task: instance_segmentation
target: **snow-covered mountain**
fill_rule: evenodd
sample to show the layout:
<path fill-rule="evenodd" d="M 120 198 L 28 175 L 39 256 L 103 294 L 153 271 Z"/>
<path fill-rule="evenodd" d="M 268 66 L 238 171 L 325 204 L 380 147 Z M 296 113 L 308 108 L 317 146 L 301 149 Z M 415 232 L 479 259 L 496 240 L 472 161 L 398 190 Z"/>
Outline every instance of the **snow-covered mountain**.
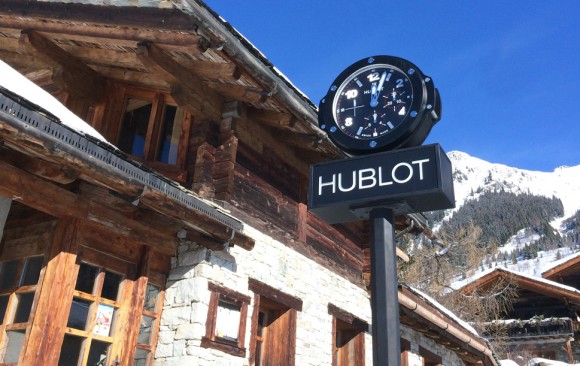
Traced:
<path fill-rule="evenodd" d="M 447 211 L 445 217 L 448 218 L 466 202 L 472 199 L 476 199 L 485 191 L 503 190 L 517 194 L 522 193 L 528 193 L 539 196 L 556 197 L 561 200 L 564 208 L 564 216 L 555 220 L 551 224 L 553 228 L 563 234 L 561 222 L 574 215 L 580 208 L 580 165 L 571 167 L 560 167 L 551 172 L 530 171 L 488 162 L 459 151 L 448 152 L 453 168 L 453 174 L 456 203 L 456 209 Z M 500 266 L 530 275 L 537 276 L 560 260 L 566 260 L 572 255 L 580 255 L 577 248 L 559 248 L 538 253 L 538 258 L 526 260 L 510 261 L 500 261 L 500 253 L 512 253 L 539 239 L 539 234 L 521 227 L 499 250 L 496 261 L 489 262 L 486 257 L 482 262 L 487 262 L 486 269 L 491 269 Z"/>
<path fill-rule="evenodd" d="M 447 154 L 453 166 L 453 174 L 456 205 L 455 210 L 446 210 L 445 219 L 449 218 L 467 201 L 478 198 L 483 192 L 503 190 L 517 194 L 524 193 L 551 198 L 556 197 L 561 200 L 564 208 L 564 216 L 555 220 L 551 224 L 553 228 L 563 234 L 561 226 L 562 221 L 574 215 L 580 208 L 580 165 L 571 167 L 560 167 L 551 172 L 531 171 L 488 162 L 459 151 L 452 151 Z M 482 265 L 468 274 L 468 278 L 456 281 L 452 286 L 459 287 L 496 267 L 502 267 L 528 275 L 535 276 L 540 276 L 542 272 L 563 260 L 567 260 L 573 255 L 580 255 L 578 248 L 562 247 L 539 252 L 537 258 L 526 259 L 519 257 L 517 261 L 512 260 L 510 254 L 522 249 L 527 245 L 540 239 L 540 235 L 532 230 L 523 227 L 498 249 L 497 255 L 482 258 Z M 503 253 L 507 254 L 509 259 L 505 260 Z"/>
<path fill-rule="evenodd" d="M 503 190 L 515 193 L 529 193 L 550 198 L 554 196 L 562 201 L 564 208 L 564 218 L 568 218 L 580 209 L 580 165 L 569 167 L 560 167 L 551 172 L 530 171 L 488 162 L 459 151 L 452 151 L 447 154 L 452 163 L 456 204 L 456 210 L 464 204 L 467 200 L 475 198 L 483 191 Z"/>

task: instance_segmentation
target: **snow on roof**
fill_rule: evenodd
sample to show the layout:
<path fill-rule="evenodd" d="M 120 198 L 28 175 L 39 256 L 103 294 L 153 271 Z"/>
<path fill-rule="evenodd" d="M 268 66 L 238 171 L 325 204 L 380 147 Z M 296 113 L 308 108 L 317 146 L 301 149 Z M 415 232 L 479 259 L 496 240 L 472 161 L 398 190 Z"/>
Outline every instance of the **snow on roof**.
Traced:
<path fill-rule="evenodd" d="M 469 324 L 461 319 L 448 309 L 428 295 L 417 289 L 409 287 L 410 290 L 422 298 L 435 308 L 443 313 L 452 319 L 462 327 L 478 337 L 480 337 L 477 331 Z"/>
<path fill-rule="evenodd" d="M 542 269 L 542 274 L 565 263 L 574 259 L 578 257 L 580 257 L 580 252 L 578 252 L 574 254 L 573 255 L 562 258 L 559 260 L 550 263 L 544 267 Z"/>
<path fill-rule="evenodd" d="M 474 282 L 483 277 L 495 271 L 501 271 L 509 273 L 514 275 L 520 277 L 528 279 L 545 284 L 550 286 L 559 288 L 580 295 L 580 291 L 573 287 L 569 286 L 553 281 L 539 277 L 526 274 L 516 271 L 502 267 L 498 267 L 486 270 L 470 278 L 466 281 L 462 282 L 461 285 L 456 288 L 457 289 L 461 288 L 469 284 Z"/>
<path fill-rule="evenodd" d="M 533 358 L 528 361 L 528 365 L 530 366 L 534 366 L 538 365 L 543 366 L 567 366 L 574 365 L 564 362 L 558 361 L 541 358 Z M 504 365 L 502 362 L 502 366 Z"/>
<path fill-rule="evenodd" d="M 108 143 L 104 137 L 92 127 L 73 113 L 54 97 L 1 60 L 0 61 L 0 86 L 8 90 L 37 105 L 43 109 L 49 112 L 59 119 L 62 124 L 82 135 L 87 135 L 104 142 Z"/>
<path fill-rule="evenodd" d="M 500 269 L 500 267 L 496 267 L 494 268 L 489 268 L 477 273 L 474 275 L 463 280 L 456 281 L 452 282 L 450 286 L 455 290 L 457 290 L 467 285 L 476 281 L 492 272 Z M 502 267 L 501 267 L 501 269 L 506 269 Z"/>

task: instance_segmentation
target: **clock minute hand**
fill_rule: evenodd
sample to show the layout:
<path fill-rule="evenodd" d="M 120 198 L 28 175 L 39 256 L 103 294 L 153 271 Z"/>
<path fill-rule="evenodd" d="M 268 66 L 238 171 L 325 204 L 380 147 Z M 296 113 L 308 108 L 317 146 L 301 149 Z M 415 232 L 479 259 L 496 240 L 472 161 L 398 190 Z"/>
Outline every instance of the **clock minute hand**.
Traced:
<path fill-rule="evenodd" d="M 370 106 L 374 108 L 378 105 L 378 100 L 380 93 L 383 88 L 383 85 L 387 74 L 385 70 L 382 74 L 378 84 L 378 88 L 373 82 L 373 87 L 371 93 L 371 97 Z"/>
<path fill-rule="evenodd" d="M 378 104 L 378 92 L 377 85 L 376 83 L 372 83 L 371 87 L 370 106 L 372 107 L 376 107 Z"/>

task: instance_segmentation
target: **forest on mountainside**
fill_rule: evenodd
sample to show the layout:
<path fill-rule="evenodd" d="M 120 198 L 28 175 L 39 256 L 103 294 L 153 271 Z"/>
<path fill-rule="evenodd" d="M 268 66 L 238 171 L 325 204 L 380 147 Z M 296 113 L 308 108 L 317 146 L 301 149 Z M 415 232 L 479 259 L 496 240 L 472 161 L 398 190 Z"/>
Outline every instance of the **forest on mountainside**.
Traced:
<path fill-rule="evenodd" d="M 479 198 L 470 200 L 457 210 L 450 219 L 443 222 L 440 229 L 441 233 L 451 234 L 471 224 L 478 226 L 482 230 L 478 245 L 484 247 L 505 245 L 509 238 L 523 228 L 529 228 L 549 241 L 556 241 L 560 240 L 559 236 L 551 227 L 549 223 L 554 219 L 564 214 L 563 204 L 559 198 L 554 197 L 550 198 L 528 194 L 517 194 L 503 191 L 482 193 Z"/>

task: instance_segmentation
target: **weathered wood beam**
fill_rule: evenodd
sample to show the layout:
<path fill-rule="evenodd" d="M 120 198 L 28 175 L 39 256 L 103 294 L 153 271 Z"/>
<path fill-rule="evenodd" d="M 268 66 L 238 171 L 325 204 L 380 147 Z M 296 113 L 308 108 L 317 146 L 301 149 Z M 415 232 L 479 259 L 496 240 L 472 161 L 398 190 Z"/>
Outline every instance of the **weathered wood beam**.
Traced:
<path fill-rule="evenodd" d="M 171 85 L 170 90 L 170 95 L 177 103 L 182 108 L 196 117 L 208 118 L 214 121 L 219 120 L 221 112 L 220 112 L 222 100 L 219 96 L 215 96 L 215 100 L 201 96 L 205 91 L 209 91 L 209 88 L 200 87 L 201 84 L 197 84 L 189 85 L 181 83 Z"/>
<path fill-rule="evenodd" d="M 190 51 L 197 48 L 204 51 L 208 48 L 210 42 L 196 33 L 197 26 L 192 18 L 181 12 L 170 9 L 166 9 L 139 7 L 106 7 L 93 5 L 75 4 L 59 4 L 43 2 L 34 2 L 15 0 L 3 0 L 0 4 L 0 27 L 18 29 L 33 29 L 43 32 L 66 35 L 79 35 L 94 38 L 136 42 L 146 41 L 183 47 L 187 47 Z"/>
<path fill-rule="evenodd" d="M 126 50 L 110 49 L 73 45 L 60 45 L 63 49 L 90 65 L 100 66 L 117 67 L 133 69 L 142 63 L 137 57 L 136 52 L 132 49 Z M 202 61 L 180 58 L 176 60 L 184 68 L 205 79 L 214 80 L 236 81 L 240 79 L 241 75 L 241 69 L 234 64 L 228 63 L 220 63 L 208 61 Z M 164 50 L 169 50 L 165 47 Z"/>
<path fill-rule="evenodd" d="M 263 102 L 266 98 L 262 91 L 233 84 L 226 84 L 215 82 L 204 82 L 199 75 L 195 74 L 195 70 L 188 69 L 177 61 L 160 46 L 152 43 L 140 43 L 137 47 L 137 56 L 148 69 L 160 75 L 168 83 L 174 85 L 178 85 L 183 89 L 187 88 L 191 92 L 200 89 L 199 87 L 194 90 L 192 86 L 199 86 L 206 85 L 210 87 L 203 90 L 203 96 L 199 95 L 194 96 L 200 101 L 205 98 L 214 99 L 216 91 L 228 99 L 233 99 L 252 103 Z"/>
<path fill-rule="evenodd" d="M 151 43 L 140 43 L 137 48 L 137 57 L 150 71 L 157 74 L 168 83 L 172 85 L 172 97 L 180 104 L 192 109 L 194 114 L 202 113 L 213 117 L 217 120 L 221 114 L 221 99 L 214 91 L 208 88 L 202 88 L 205 84 L 200 78 L 185 68 L 163 50 L 161 47 Z"/>
<path fill-rule="evenodd" d="M 9 124 L 5 123 L 0 119 L 0 131 L 4 140 L 19 147 L 23 151 L 31 155 L 51 155 L 54 161 L 67 166 L 80 172 L 81 176 L 80 178 L 96 184 L 105 186 L 121 194 L 131 197 L 139 196 L 142 192 L 143 186 L 133 181 L 129 181 L 115 170 L 108 170 L 94 165 L 76 156 L 59 148 L 58 144 L 53 141 L 49 141 L 37 138 L 25 132 L 20 131 Z"/>
<path fill-rule="evenodd" d="M 106 66 L 107 65 L 92 65 L 91 67 L 101 74 L 106 76 L 107 78 L 135 85 L 139 85 L 157 89 L 167 90 L 172 86 L 156 74 L 149 72 L 133 70 Z"/>
<path fill-rule="evenodd" d="M 15 51 L 2 49 L 0 52 L 0 59 L 6 63 L 17 69 L 29 68 L 34 69 L 44 69 L 48 70 L 49 67 L 43 58 L 37 56 L 23 49 L 20 51 Z"/>
<path fill-rule="evenodd" d="M 204 78 L 216 80 L 234 81 L 239 80 L 242 74 L 241 69 L 237 65 L 229 63 L 220 63 L 208 61 L 188 60 L 178 60 L 186 69 L 191 70 L 197 75 Z"/>
<path fill-rule="evenodd" d="M 202 81 L 198 79 L 168 54 L 160 47 L 152 43 L 143 42 L 138 44 L 136 50 L 137 58 L 142 62 L 145 67 L 158 74 L 170 84 L 175 84 L 181 82 L 187 84 L 196 83 L 198 84 Z"/>
<path fill-rule="evenodd" d="M 263 154 L 264 150 L 264 146 L 270 146 L 272 150 L 277 151 L 279 156 L 291 166 L 298 170 L 301 174 L 308 174 L 309 170 L 309 164 L 300 159 L 297 158 L 295 153 L 285 142 L 286 137 L 284 136 L 281 138 L 273 136 L 271 132 L 264 126 L 261 126 L 245 118 L 241 118 L 235 120 L 234 129 L 239 140 L 255 151 L 259 154 Z"/>
<path fill-rule="evenodd" d="M 88 65 L 104 65 L 117 67 L 134 68 L 138 65 L 140 65 L 140 61 L 138 60 L 133 48 L 125 50 L 119 49 L 120 48 L 113 49 L 94 47 L 80 43 L 82 45 L 72 44 L 63 44 L 59 46 Z"/>
<path fill-rule="evenodd" d="M 197 244 L 205 247 L 210 249 L 214 251 L 221 251 L 226 249 L 231 246 L 230 244 L 222 241 L 219 241 L 196 231 L 188 231 L 187 239 L 194 241 Z"/>
<path fill-rule="evenodd" d="M 0 148 L 0 152 L 1 156 L 0 160 L 5 161 L 28 172 L 48 180 L 63 184 L 70 184 L 79 178 L 79 172 L 64 165 L 30 157 L 24 154 L 18 153 L 16 151 L 3 148 Z"/>
<path fill-rule="evenodd" d="M 222 95 L 227 99 L 232 99 L 250 103 L 254 104 L 263 103 L 267 101 L 271 93 L 263 90 L 245 86 L 234 84 L 228 83 L 212 82 L 208 82 L 207 85 Z"/>
<path fill-rule="evenodd" d="M 178 202 L 169 198 L 161 193 L 145 187 L 143 194 L 140 198 L 140 203 L 158 212 L 174 217 L 181 218 L 189 227 L 194 228 L 212 238 L 235 245 L 237 245 L 247 250 L 251 250 L 255 243 L 253 239 L 228 227 L 215 219 L 195 210 L 193 210 Z"/>
<path fill-rule="evenodd" d="M 286 131 L 277 131 L 272 135 L 279 139 L 283 139 L 284 142 L 290 145 L 303 148 L 310 148 L 315 149 L 323 142 L 322 137 L 313 134 L 309 134 L 297 133 Z"/>
<path fill-rule="evenodd" d="M 20 44 L 19 39 L 21 35 L 21 30 L 0 28 L 0 32 L 6 36 L 0 36 L 0 44 L 3 51 L 16 52 L 22 52 L 22 48 Z M 7 32 L 13 33 L 8 36 L 6 33 Z"/>
<path fill-rule="evenodd" d="M 39 19 L 47 19 L 54 18 L 63 21 L 90 23 L 114 24 L 118 26 L 131 27 L 147 27 L 167 30 L 194 31 L 198 28 L 195 20 L 184 12 L 178 11 L 172 8 L 103 6 L 77 3 L 59 3 L 13 0 L 2 0 L 2 6 L 0 6 L 0 14 Z"/>
<path fill-rule="evenodd" d="M 153 229 L 116 211 L 95 202 L 90 201 L 77 194 L 66 190 L 0 160 L 0 170 L 3 174 L 3 178 L 0 184 L 0 194 L 4 195 L 33 208 L 56 217 L 75 217 L 79 219 L 95 223 L 104 229 L 125 237 L 130 237 L 134 242 L 148 246 L 152 246 L 157 250 L 165 254 L 174 255 L 177 248 L 177 238 Z"/>
<path fill-rule="evenodd" d="M 94 104 L 99 104 L 104 101 L 105 97 L 106 80 L 102 76 L 72 55 L 62 49 L 37 32 L 33 31 L 23 31 L 20 38 L 20 43 L 30 50 L 38 52 L 39 56 L 44 57 L 47 63 L 56 66 L 53 76 L 53 80 L 62 88 L 71 94 L 90 101 Z"/>
<path fill-rule="evenodd" d="M 81 196 L 85 199 L 96 202 L 102 205 L 113 208 L 117 211 L 122 213 L 127 216 L 134 217 L 139 210 L 137 206 L 120 195 L 118 194 L 113 194 L 111 190 L 100 186 L 81 181 L 78 186 L 78 190 Z"/>
<path fill-rule="evenodd" d="M 248 119 L 265 125 L 277 128 L 284 129 L 291 128 L 295 126 L 298 119 L 291 114 L 287 113 L 282 113 L 274 111 L 261 109 L 252 108 L 248 108 Z"/>

